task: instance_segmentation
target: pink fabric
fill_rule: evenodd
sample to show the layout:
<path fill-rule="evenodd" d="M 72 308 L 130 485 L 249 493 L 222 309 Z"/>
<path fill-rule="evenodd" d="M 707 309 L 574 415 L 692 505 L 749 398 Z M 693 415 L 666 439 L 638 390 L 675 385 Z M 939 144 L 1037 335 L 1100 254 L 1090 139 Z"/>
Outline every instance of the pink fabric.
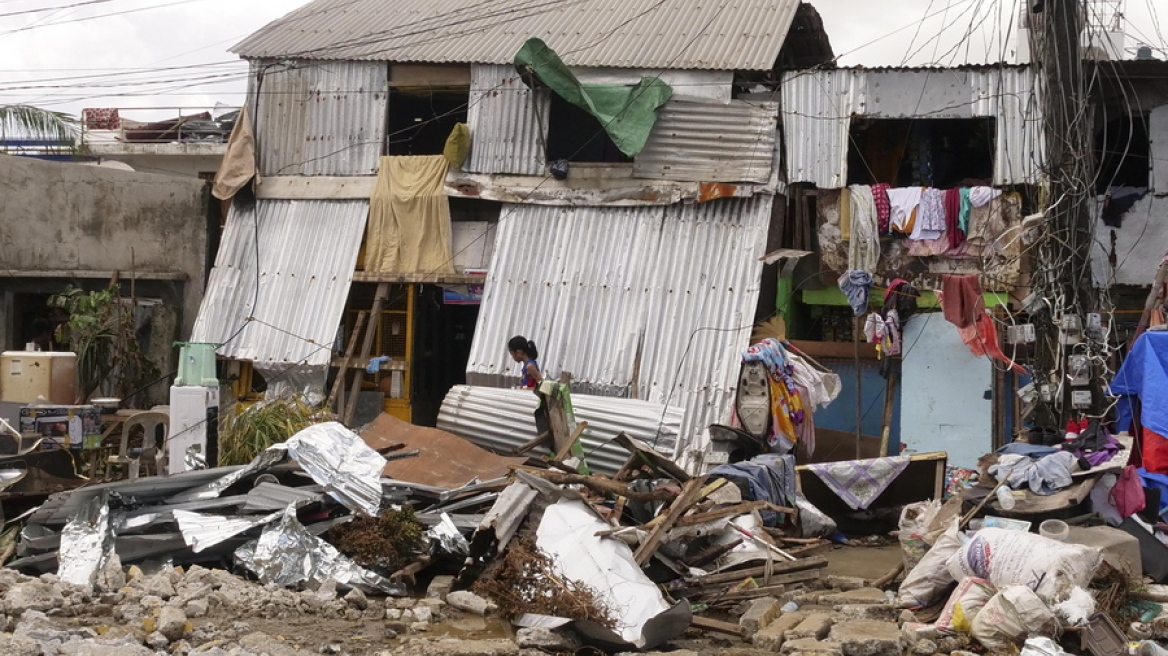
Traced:
<path fill-rule="evenodd" d="M 1110 492 L 1110 500 L 1122 517 L 1128 517 L 1144 509 L 1146 502 L 1143 486 L 1136 467 L 1129 464 L 1120 474 L 1117 482 Z"/>
<path fill-rule="evenodd" d="M 884 183 L 879 183 L 871 185 L 871 191 L 876 209 L 878 229 L 879 234 L 884 234 L 888 233 L 890 228 L 891 206 L 888 194 L 889 185 Z"/>

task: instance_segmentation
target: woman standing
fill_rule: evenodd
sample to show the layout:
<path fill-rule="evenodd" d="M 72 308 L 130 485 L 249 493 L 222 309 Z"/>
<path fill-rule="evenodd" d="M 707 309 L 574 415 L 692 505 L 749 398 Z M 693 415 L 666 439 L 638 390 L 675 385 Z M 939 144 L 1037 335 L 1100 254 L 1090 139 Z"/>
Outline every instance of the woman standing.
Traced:
<path fill-rule="evenodd" d="M 536 388 L 542 379 L 542 375 L 538 361 L 538 350 L 533 342 L 522 336 L 513 336 L 508 343 L 508 349 L 513 360 L 523 364 L 523 374 L 521 380 L 521 387 L 532 389 Z"/>

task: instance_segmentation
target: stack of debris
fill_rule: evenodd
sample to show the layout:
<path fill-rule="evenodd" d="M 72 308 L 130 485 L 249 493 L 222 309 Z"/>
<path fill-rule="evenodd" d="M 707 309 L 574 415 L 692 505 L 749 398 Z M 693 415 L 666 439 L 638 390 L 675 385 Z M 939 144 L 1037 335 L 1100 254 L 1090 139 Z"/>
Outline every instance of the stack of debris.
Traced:
<path fill-rule="evenodd" d="M 397 597 L 420 595 L 435 580 L 486 598 L 512 623 L 533 630 L 570 629 L 589 643 L 608 649 L 649 648 L 680 636 L 690 625 L 741 637 L 743 628 L 725 620 L 745 602 L 819 584 L 833 525 L 797 494 L 794 456 L 762 455 L 693 477 L 661 453 L 624 434 L 616 440 L 627 452 L 627 461 L 614 476 L 589 473 L 581 455 L 563 449 L 563 461 L 498 456 L 441 430 L 417 427 L 384 415 L 357 434 L 335 422 L 315 424 L 260 453 L 250 464 L 85 487 L 53 496 L 25 516 L 12 567 L 28 573 L 55 573 L 64 584 L 95 587 L 110 568 L 124 564 L 225 564 L 264 584 L 311 590 L 329 586 Z"/>

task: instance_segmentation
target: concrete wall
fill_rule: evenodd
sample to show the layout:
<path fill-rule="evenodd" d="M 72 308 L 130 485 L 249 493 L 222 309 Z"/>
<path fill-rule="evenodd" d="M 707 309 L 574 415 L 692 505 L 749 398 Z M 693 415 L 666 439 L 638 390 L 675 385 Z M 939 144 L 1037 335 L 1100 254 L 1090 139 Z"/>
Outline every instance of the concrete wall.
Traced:
<path fill-rule="evenodd" d="M 208 207 L 205 181 L 193 179 L 0 155 L 0 267 L 0 339 L 7 344 L 13 327 L 9 312 L 12 294 L 35 280 L 40 288 L 53 281 L 85 281 L 108 280 L 111 271 L 122 271 L 122 280 L 129 280 L 133 269 L 140 296 L 151 289 L 174 290 L 168 294 L 180 308 L 180 336 L 188 336 L 204 292 L 208 240 Z"/>

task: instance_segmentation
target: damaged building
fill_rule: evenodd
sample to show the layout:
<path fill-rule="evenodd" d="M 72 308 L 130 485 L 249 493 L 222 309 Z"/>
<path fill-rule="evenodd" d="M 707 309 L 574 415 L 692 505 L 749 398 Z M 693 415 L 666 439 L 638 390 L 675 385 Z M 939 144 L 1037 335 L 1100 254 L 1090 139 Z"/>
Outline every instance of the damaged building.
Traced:
<path fill-rule="evenodd" d="M 504 345 L 513 334 L 527 335 L 537 343 L 545 376 L 570 375 L 574 393 L 637 400 L 653 410 L 632 411 L 650 439 L 679 453 L 728 413 L 740 357 L 757 317 L 773 312 L 773 276 L 764 276 L 763 256 L 776 245 L 786 206 L 775 91 L 784 68 L 825 63 L 833 56 L 813 6 L 789 0 L 758 0 L 733 6 L 665 2 L 607 2 L 534 9 L 500 19 L 506 8 L 453 20 L 448 3 L 318 0 L 257 31 L 233 49 L 252 64 L 249 97 L 258 165 L 255 198 L 235 197 L 192 340 L 219 344 L 238 397 L 281 386 L 323 394 L 339 373 L 386 355 L 360 382 L 363 408 L 373 393 L 372 410 L 474 436 L 467 424 L 507 426 L 483 387 L 512 387 L 519 374 Z M 437 160 L 433 169 L 410 179 L 421 188 L 414 201 L 436 208 L 424 226 L 399 227 L 379 208 L 378 187 L 405 183 L 392 168 L 401 156 L 442 156 L 463 124 L 469 136 L 469 151 L 457 167 Z M 633 131 L 648 130 L 639 148 L 630 148 L 616 128 L 633 120 L 583 109 L 548 80 L 565 70 L 586 90 L 600 89 L 644 104 L 650 92 L 662 100 Z M 541 39 L 565 66 L 524 79 L 514 61 L 532 38 Z M 364 312 L 376 331 L 364 353 L 354 335 Z"/>

